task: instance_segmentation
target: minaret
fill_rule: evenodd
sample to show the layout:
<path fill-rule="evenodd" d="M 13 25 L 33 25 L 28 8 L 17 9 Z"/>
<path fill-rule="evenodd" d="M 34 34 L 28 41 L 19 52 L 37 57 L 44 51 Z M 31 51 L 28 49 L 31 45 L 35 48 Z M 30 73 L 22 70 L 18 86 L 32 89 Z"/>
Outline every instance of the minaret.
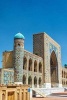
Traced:
<path fill-rule="evenodd" d="M 14 80 L 15 84 L 24 84 L 22 82 L 23 68 L 23 64 L 24 50 L 24 39 L 25 39 L 23 35 L 21 33 L 17 33 L 14 37 Z"/>

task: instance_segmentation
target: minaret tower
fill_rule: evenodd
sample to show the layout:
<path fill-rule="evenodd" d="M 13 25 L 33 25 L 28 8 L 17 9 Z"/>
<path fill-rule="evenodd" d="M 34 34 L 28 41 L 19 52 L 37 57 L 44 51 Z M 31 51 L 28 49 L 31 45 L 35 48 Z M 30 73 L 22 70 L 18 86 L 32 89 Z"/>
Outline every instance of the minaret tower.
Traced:
<path fill-rule="evenodd" d="M 24 84 L 22 82 L 23 68 L 23 64 L 24 50 L 24 39 L 25 39 L 23 35 L 21 33 L 17 33 L 14 37 L 14 80 L 15 84 Z"/>

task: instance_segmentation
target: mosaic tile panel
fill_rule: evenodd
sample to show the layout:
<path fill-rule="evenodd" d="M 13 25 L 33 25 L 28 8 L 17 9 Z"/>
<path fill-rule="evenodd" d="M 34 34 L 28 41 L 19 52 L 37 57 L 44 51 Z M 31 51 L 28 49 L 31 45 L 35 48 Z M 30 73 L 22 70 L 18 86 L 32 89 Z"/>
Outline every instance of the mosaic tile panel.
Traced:
<path fill-rule="evenodd" d="M 7 84 L 14 83 L 14 72 L 12 71 L 8 71 L 4 70 L 3 73 L 3 84 Z"/>
<path fill-rule="evenodd" d="M 55 51 L 57 57 L 58 55 L 58 50 L 53 44 L 49 43 L 49 47 L 50 53 L 51 55 L 52 51 Z"/>
<path fill-rule="evenodd" d="M 23 60 L 24 54 L 24 50 L 22 46 L 17 47 L 19 46 L 15 47 L 14 52 L 15 53 L 14 56 L 14 66 L 15 70 L 14 68 L 15 72 L 15 82 L 22 82 L 22 78 L 23 68 Z"/>

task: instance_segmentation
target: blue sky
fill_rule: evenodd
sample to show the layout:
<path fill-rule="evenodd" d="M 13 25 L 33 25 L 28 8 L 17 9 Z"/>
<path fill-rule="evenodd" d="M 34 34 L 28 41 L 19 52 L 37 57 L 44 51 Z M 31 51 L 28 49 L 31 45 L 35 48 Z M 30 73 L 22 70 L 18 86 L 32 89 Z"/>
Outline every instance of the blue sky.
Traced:
<path fill-rule="evenodd" d="M 62 64 L 63 66 L 66 62 L 67 64 L 67 0 L 0 0 L 0 67 L 2 67 L 2 62 L 1 64 L 2 58 L 2 52 L 6 50 L 13 50 L 13 40 L 14 36 L 16 33 L 21 32 L 25 37 L 25 49 L 31 52 L 33 51 L 33 42 L 32 38 L 33 39 L 32 35 L 35 33 L 41 32 L 45 32 L 49 35 L 57 42 L 61 45 L 61 50 Z"/>

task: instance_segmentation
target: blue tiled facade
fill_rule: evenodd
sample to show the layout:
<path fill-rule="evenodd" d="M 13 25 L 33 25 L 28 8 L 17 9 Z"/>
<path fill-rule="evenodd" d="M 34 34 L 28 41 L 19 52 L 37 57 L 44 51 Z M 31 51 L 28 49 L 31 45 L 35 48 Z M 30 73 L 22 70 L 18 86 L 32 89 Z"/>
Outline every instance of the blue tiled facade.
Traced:
<path fill-rule="evenodd" d="M 14 83 L 14 73 L 12 72 L 4 71 L 4 84 L 13 83 Z"/>
<path fill-rule="evenodd" d="M 49 44 L 50 56 L 53 50 L 54 51 L 56 55 L 57 58 L 58 55 L 58 49 L 55 47 L 56 46 L 51 43 L 49 43 Z"/>
<path fill-rule="evenodd" d="M 14 82 L 14 70 L 12 69 L 8 70 L 10 69 L 1 69 L 1 84 L 13 84 Z"/>

